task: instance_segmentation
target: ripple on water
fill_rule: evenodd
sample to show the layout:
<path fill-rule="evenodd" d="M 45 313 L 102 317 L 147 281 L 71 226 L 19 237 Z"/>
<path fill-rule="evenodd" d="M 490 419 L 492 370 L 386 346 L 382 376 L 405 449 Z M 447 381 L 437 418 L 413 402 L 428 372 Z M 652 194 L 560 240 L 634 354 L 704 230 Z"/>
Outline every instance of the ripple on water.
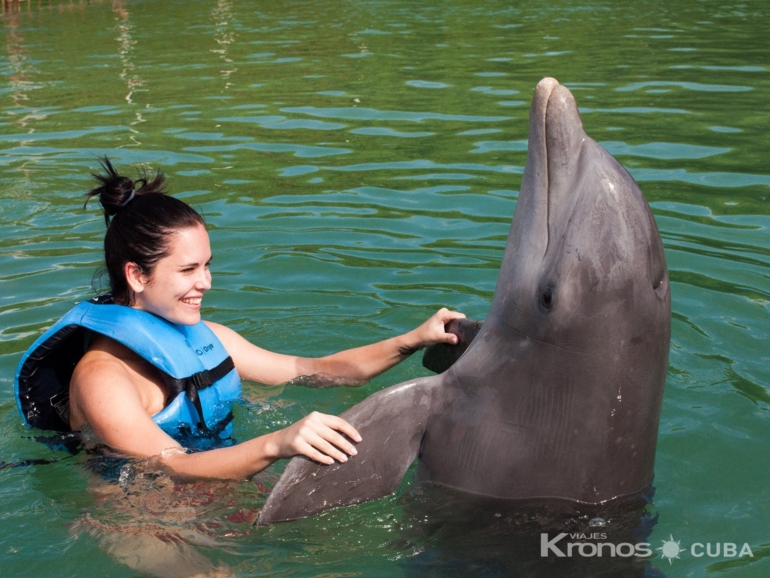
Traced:
<path fill-rule="evenodd" d="M 388 111 L 365 108 L 320 108 L 309 106 L 302 107 L 289 107 L 281 109 L 283 112 L 309 115 L 327 118 L 335 118 L 355 120 L 407 121 L 414 122 L 422 122 L 428 120 L 436 120 L 466 122 L 499 122 L 509 120 L 511 117 L 501 116 L 483 116 L 446 114 L 431 112 Z"/>
<path fill-rule="evenodd" d="M 680 143 L 653 142 L 636 145 L 632 145 L 619 141 L 600 141 L 599 144 L 614 156 L 633 156 L 662 159 L 698 159 L 710 157 L 730 152 L 731 148 L 718 147 Z"/>
<path fill-rule="evenodd" d="M 363 128 L 354 129 L 350 131 L 352 134 L 356 134 L 374 136 L 383 136 L 403 138 L 416 138 L 432 136 L 436 133 L 433 132 L 416 132 L 418 131 L 410 132 L 400 131 L 386 127 L 365 127 Z"/>
<path fill-rule="evenodd" d="M 349 154 L 352 150 L 345 148 L 339 148 L 305 145 L 262 143 L 247 142 L 233 145 L 220 145 L 187 147 L 183 150 L 194 152 L 205 152 L 218 153 L 242 150 L 246 150 L 273 153 L 290 153 L 299 158 L 313 158 Z"/>
<path fill-rule="evenodd" d="M 410 80 L 406 81 L 406 85 L 413 87 L 419 88 L 436 89 L 450 88 L 453 85 L 441 82 L 418 80 Z"/>
<path fill-rule="evenodd" d="M 647 81 L 635 83 L 622 87 L 614 88 L 619 92 L 628 92 L 650 87 L 675 87 L 702 92 L 744 92 L 753 90 L 752 86 L 730 85 L 702 84 L 693 82 L 675 81 Z"/>

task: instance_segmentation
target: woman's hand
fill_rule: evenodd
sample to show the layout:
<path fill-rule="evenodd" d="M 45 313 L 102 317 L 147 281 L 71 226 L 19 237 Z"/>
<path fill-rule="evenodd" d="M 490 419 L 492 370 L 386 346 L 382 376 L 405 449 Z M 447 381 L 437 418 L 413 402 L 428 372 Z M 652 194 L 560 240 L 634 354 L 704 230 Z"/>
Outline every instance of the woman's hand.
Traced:
<path fill-rule="evenodd" d="M 466 316 L 461 313 L 442 308 L 422 324 L 406 335 L 410 342 L 415 342 L 409 346 L 415 350 L 441 343 L 456 344 L 459 338 L 454 334 L 445 332 L 445 325 L 454 319 L 465 318 Z"/>
<path fill-rule="evenodd" d="M 355 447 L 342 434 L 359 443 L 362 438 L 356 430 L 342 418 L 317 412 L 313 412 L 304 418 L 275 434 L 275 454 L 277 458 L 290 458 L 296 455 L 303 455 L 320 463 L 330 465 L 335 461 L 346 462 L 349 456 L 357 455 Z"/>

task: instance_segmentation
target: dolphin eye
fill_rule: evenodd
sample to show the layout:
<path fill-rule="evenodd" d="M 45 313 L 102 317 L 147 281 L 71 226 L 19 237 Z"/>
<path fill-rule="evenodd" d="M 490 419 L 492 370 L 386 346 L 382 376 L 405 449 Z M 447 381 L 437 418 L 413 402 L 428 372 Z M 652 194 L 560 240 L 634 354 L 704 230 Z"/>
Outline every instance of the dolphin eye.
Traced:
<path fill-rule="evenodd" d="M 539 298 L 539 302 L 542 307 L 547 310 L 551 309 L 555 300 L 554 290 L 552 285 L 549 284 L 544 287 L 541 290 Z"/>

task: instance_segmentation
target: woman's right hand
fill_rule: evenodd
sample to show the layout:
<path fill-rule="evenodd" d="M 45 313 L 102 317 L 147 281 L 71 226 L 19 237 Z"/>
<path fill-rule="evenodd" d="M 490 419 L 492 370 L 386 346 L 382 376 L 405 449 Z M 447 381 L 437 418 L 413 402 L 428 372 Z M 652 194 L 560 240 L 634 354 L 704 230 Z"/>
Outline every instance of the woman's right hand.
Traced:
<path fill-rule="evenodd" d="M 346 462 L 349 456 L 357 455 L 357 451 L 354 446 L 344 435 L 356 442 L 360 442 L 362 438 L 356 430 L 346 421 L 339 417 L 316 412 L 312 413 L 288 427 L 276 433 L 276 452 L 278 458 L 290 458 L 296 455 L 302 455 L 322 464 L 331 465 L 335 461 Z"/>

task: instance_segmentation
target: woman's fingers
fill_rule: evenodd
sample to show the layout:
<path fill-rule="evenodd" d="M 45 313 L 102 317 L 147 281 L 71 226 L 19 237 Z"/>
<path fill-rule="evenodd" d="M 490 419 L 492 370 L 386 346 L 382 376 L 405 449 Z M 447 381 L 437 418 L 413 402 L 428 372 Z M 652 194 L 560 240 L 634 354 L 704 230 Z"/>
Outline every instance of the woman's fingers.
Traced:
<path fill-rule="evenodd" d="M 324 454 L 316 449 L 311 445 L 305 442 L 304 446 L 301 446 L 298 448 L 297 455 L 302 455 L 322 464 L 331 465 L 334 463 L 334 459 L 329 456 Z"/>
<path fill-rule="evenodd" d="M 323 462 L 332 464 L 335 460 L 343 463 L 347 461 L 348 457 L 345 452 L 342 451 L 337 447 L 319 435 L 314 439 L 306 441 L 326 458 L 328 459 Z"/>
<path fill-rule="evenodd" d="M 290 436 L 291 455 L 300 454 L 324 464 L 332 464 L 336 460 L 340 462 L 346 462 L 349 455 L 356 455 L 357 451 L 353 445 L 345 436 L 356 441 L 361 441 L 361 437 L 355 429 L 344 419 L 334 416 L 314 412 L 284 431 Z"/>
<path fill-rule="evenodd" d="M 347 422 L 341 418 L 324 414 L 316 414 L 320 422 L 319 427 L 315 430 L 316 438 L 308 440 L 315 448 L 327 455 L 332 457 L 338 461 L 343 462 L 347 461 L 349 455 L 356 455 L 357 451 L 353 445 L 342 435 L 338 432 L 344 432 L 348 437 L 357 441 L 362 440 L 357 431 Z"/>
<path fill-rule="evenodd" d="M 467 317 L 462 313 L 442 308 L 434 314 L 414 331 L 417 338 L 418 348 L 425 347 L 439 343 L 449 343 L 453 344 L 457 343 L 457 338 L 454 334 L 445 332 L 445 325 L 455 319 L 459 319 Z"/>
<path fill-rule="evenodd" d="M 446 331 L 445 326 L 452 320 L 464 318 L 466 317 L 463 313 L 452 311 L 442 308 L 437 315 L 440 326 L 438 327 L 439 335 L 437 336 L 438 342 L 453 344 L 457 344 L 459 340 L 455 334 Z"/>
<path fill-rule="evenodd" d="M 362 438 L 355 428 L 342 418 L 335 416 L 324 414 L 319 414 L 329 428 L 342 432 L 350 438 L 357 442 L 360 442 Z M 339 436 L 353 452 L 352 456 L 355 455 L 355 450 L 354 446 Z M 349 450 L 348 453 L 352 453 Z"/>

